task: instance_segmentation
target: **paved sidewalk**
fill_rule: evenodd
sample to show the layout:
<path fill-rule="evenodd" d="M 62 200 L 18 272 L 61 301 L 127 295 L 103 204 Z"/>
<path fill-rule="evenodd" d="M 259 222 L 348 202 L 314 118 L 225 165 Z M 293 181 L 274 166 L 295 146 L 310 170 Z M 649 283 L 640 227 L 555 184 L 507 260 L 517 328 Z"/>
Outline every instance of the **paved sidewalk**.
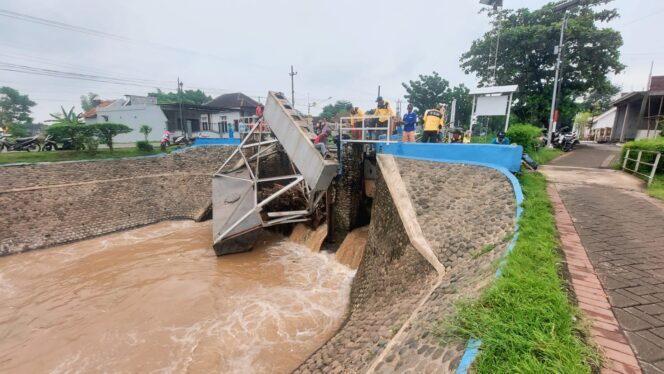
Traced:
<path fill-rule="evenodd" d="M 609 170 L 600 176 L 596 175 L 609 156 L 604 152 L 605 147 L 596 147 L 602 155 L 593 154 L 593 146 L 584 146 L 584 152 L 573 153 L 554 164 L 553 168 L 543 167 L 543 172 L 554 184 L 562 199 L 597 276 L 608 297 L 611 309 L 638 358 L 638 362 L 645 373 L 664 373 L 664 205 L 642 193 L 642 183 Z M 607 339 L 594 333 L 597 343 L 604 349 L 610 349 L 614 339 Z M 607 308 L 600 298 L 596 311 L 598 315 L 606 314 Z M 574 269 L 573 260 L 568 259 L 568 267 L 578 273 L 579 269 Z M 597 169 L 585 172 L 577 167 Z M 587 313 L 592 320 L 598 316 Z M 607 357 L 612 360 L 611 352 L 607 352 Z M 562 238 L 564 243 L 567 236 L 563 233 Z"/>

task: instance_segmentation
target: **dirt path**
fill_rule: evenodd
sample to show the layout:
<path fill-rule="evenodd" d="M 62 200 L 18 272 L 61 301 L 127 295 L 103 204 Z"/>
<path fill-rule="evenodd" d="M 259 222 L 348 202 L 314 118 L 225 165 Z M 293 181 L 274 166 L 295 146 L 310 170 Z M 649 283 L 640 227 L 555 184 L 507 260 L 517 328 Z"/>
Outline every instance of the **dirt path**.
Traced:
<path fill-rule="evenodd" d="M 623 172 L 605 169 L 618 160 L 620 148 L 614 146 L 588 144 L 554 162 L 549 166 L 542 167 L 542 171 L 553 184 L 552 199 L 557 210 L 562 210 L 563 215 L 568 212 L 575 230 L 561 230 L 561 239 L 566 247 L 577 235 L 592 266 L 584 267 L 574 263 L 575 259 L 566 258 L 579 304 L 593 322 L 592 334 L 605 353 L 609 367 L 618 372 L 636 372 L 632 352 L 620 344 L 620 337 L 624 333 L 644 373 L 664 373 L 664 227 L 664 204 L 649 197 L 644 192 L 644 182 Z M 592 288 L 595 274 L 601 286 L 598 292 L 585 292 L 584 287 Z M 609 320 L 614 316 L 620 327 L 614 331 Z M 556 197 L 558 193 L 563 200 L 556 206 Z M 557 213 L 559 227 L 564 225 Z M 609 299 L 602 299 L 605 292 Z"/>

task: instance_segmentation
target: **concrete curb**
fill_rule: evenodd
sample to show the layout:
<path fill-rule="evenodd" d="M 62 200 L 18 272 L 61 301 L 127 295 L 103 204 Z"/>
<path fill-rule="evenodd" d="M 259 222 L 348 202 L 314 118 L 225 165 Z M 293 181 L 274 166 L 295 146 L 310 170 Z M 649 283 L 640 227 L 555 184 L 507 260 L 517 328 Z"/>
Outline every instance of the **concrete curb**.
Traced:
<path fill-rule="evenodd" d="M 550 183 L 547 188 L 555 213 L 556 225 L 559 232 L 568 270 L 571 277 L 571 282 L 579 307 L 583 311 L 592 324 L 591 333 L 596 343 L 604 353 L 606 360 L 602 373 L 642 373 L 641 369 L 634 353 L 613 313 L 611 305 L 584 247 L 568 212 L 554 183 Z"/>

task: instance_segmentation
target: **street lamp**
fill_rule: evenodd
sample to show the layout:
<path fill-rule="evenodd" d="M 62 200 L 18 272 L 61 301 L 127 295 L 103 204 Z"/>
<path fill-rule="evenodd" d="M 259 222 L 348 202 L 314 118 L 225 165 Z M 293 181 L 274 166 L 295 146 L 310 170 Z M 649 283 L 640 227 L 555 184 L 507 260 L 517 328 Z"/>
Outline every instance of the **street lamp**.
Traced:
<path fill-rule="evenodd" d="M 557 56 L 556 69 L 553 88 L 552 101 L 550 113 L 548 134 L 547 135 L 547 148 L 553 148 L 552 139 L 552 135 L 557 126 L 558 119 L 557 100 L 562 84 L 560 73 L 562 61 L 562 56 L 564 40 L 564 36 L 567 25 L 569 14 L 569 10 L 574 7 L 583 4 L 585 0 L 570 0 L 557 5 L 552 9 L 556 12 L 564 11 L 563 21 L 561 26 L 560 39 L 559 44 L 556 49 Z"/>
<path fill-rule="evenodd" d="M 310 99 L 308 94 L 308 101 L 307 108 L 308 106 L 307 116 L 307 120 L 308 122 L 311 117 L 310 112 L 310 109 L 317 106 L 317 102 L 310 102 Z M 322 103 L 326 102 L 332 99 L 332 97 L 331 96 L 326 99 L 322 101 Z"/>
<path fill-rule="evenodd" d="M 493 67 L 493 83 L 495 86 L 496 82 L 497 62 L 500 42 L 501 30 L 500 18 L 500 14 L 498 14 L 498 24 L 496 45 L 496 49 L 493 63 L 492 69 Z M 480 0 L 480 4 L 492 6 L 495 12 L 500 8 L 501 10 L 503 6 L 503 0 Z M 491 53 L 489 57 L 491 60 Z"/>
<path fill-rule="evenodd" d="M 503 0 L 480 0 L 480 4 L 491 6 L 493 6 L 494 10 L 496 10 L 503 7 Z"/>

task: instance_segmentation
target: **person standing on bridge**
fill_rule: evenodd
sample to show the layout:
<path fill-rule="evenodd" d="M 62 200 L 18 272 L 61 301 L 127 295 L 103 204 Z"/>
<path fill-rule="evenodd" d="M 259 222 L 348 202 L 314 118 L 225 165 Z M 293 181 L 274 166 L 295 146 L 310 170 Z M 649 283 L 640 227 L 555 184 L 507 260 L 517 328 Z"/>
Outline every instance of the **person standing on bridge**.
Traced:
<path fill-rule="evenodd" d="M 378 96 L 376 101 L 377 105 L 375 112 L 375 116 L 378 116 L 375 127 L 384 128 L 388 128 L 389 124 L 390 124 L 389 120 L 395 116 L 394 112 L 387 101 L 384 100 L 382 96 Z M 370 136 L 371 140 L 378 140 L 384 132 L 388 137 L 391 136 L 391 128 L 389 131 L 383 130 L 370 131 Z"/>
<path fill-rule="evenodd" d="M 349 103 L 346 108 L 350 115 L 350 126 L 353 128 L 362 128 L 362 118 L 366 114 L 358 107 L 356 107 Z M 357 140 L 362 139 L 362 130 L 351 130 L 352 139 Z"/>
<path fill-rule="evenodd" d="M 434 109 L 430 109 L 426 111 L 423 117 L 424 125 L 424 130 L 422 140 L 423 143 L 438 143 L 438 135 L 443 127 L 444 123 L 442 106 L 444 105 L 440 104 Z"/>
<path fill-rule="evenodd" d="M 417 115 L 414 111 L 413 103 L 409 103 L 407 107 L 407 113 L 403 117 L 403 142 L 415 142 L 416 126 L 418 119 Z"/>

